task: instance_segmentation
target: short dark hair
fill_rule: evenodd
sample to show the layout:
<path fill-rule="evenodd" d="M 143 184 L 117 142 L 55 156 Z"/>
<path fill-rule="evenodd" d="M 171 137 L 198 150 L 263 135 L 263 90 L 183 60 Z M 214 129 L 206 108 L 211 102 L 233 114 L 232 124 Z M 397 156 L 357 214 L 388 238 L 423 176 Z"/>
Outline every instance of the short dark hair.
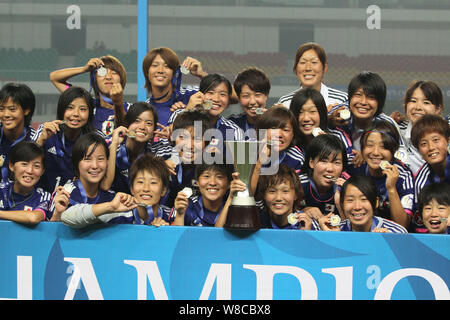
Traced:
<path fill-rule="evenodd" d="M 357 90 L 361 88 L 366 96 L 374 96 L 378 104 L 377 109 L 374 116 L 376 116 L 382 113 L 385 104 L 386 98 L 386 90 L 387 92 L 385 81 L 376 73 L 365 71 L 358 74 L 352 78 L 348 86 L 348 100 L 350 101 L 353 96 Z"/>
<path fill-rule="evenodd" d="M 360 141 L 362 151 L 366 146 L 367 140 L 370 134 L 376 132 L 380 133 L 382 138 L 384 148 L 390 151 L 393 157 L 400 145 L 400 135 L 397 129 L 393 124 L 388 121 L 384 120 L 375 120 L 372 124 L 369 130 L 366 130 L 362 135 Z"/>
<path fill-rule="evenodd" d="M 443 136 L 448 140 L 450 136 L 450 128 L 449 123 L 445 119 L 438 115 L 426 114 L 419 119 L 412 127 L 411 132 L 411 141 L 414 146 L 418 149 L 419 142 L 426 134 L 430 133 L 435 132 Z"/>
<path fill-rule="evenodd" d="M 185 129 L 189 127 L 193 127 L 196 121 L 202 121 L 202 133 L 208 129 L 212 127 L 207 112 L 202 109 L 188 109 L 190 110 L 185 110 L 179 113 L 175 119 L 173 123 L 173 130 L 180 129 Z"/>
<path fill-rule="evenodd" d="M 315 51 L 318 57 L 322 64 L 322 65 L 324 69 L 327 63 L 327 57 L 324 48 L 320 45 L 316 43 L 312 42 L 308 42 L 303 44 L 297 49 L 293 67 L 294 75 L 296 72 L 296 68 L 299 61 L 301 57 L 306 51 L 313 50 Z"/>
<path fill-rule="evenodd" d="M 159 177 L 161 180 L 163 188 L 167 188 L 169 184 L 170 178 L 170 173 L 165 162 L 162 158 L 155 156 L 150 153 L 146 153 L 136 159 L 132 164 L 129 171 L 129 182 L 130 186 L 132 186 L 136 177 L 139 172 L 144 171 L 150 172 L 152 174 Z"/>
<path fill-rule="evenodd" d="M 214 74 L 209 74 L 203 78 L 200 82 L 199 89 L 200 92 L 204 93 L 208 90 L 214 89 L 215 88 L 222 83 L 225 83 L 229 95 L 233 94 L 232 93 L 232 86 L 230 82 L 226 77 L 222 75 L 217 73 L 212 73 Z"/>
<path fill-rule="evenodd" d="M 139 101 L 141 102 L 136 102 L 131 105 L 128 110 L 125 116 L 125 123 L 126 127 L 129 127 L 132 123 L 136 121 L 136 120 L 140 114 L 146 111 L 150 111 L 153 115 L 154 121 L 154 126 L 156 129 L 156 124 L 158 121 L 158 114 L 154 106 L 149 103 Z"/>
<path fill-rule="evenodd" d="M 92 152 L 100 145 L 104 147 L 107 159 L 109 156 L 109 149 L 107 144 L 105 140 L 101 135 L 96 132 L 92 132 L 85 134 L 81 135 L 76 141 L 73 147 L 72 152 L 72 162 L 74 174 L 75 177 L 79 178 L 80 174 L 78 166 L 80 161 L 84 159 L 87 155 L 88 150 L 91 145 L 95 145 L 94 146 L 91 152 Z"/>
<path fill-rule="evenodd" d="M 205 171 L 210 170 L 214 172 L 218 172 L 224 174 L 231 183 L 232 179 L 232 173 L 234 172 L 234 168 L 233 165 L 225 163 L 213 163 L 209 164 L 207 163 L 203 163 L 195 166 L 195 178 L 198 182 L 200 176 L 205 172 Z"/>
<path fill-rule="evenodd" d="M 43 148 L 34 141 L 26 141 L 22 140 L 11 148 L 10 154 L 10 158 L 9 163 L 13 164 L 20 161 L 28 162 L 33 160 L 39 157 L 41 157 L 43 164 L 44 169 L 45 167 L 45 152 Z"/>
<path fill-rule="evenodd" d="M 202 138 L 208 129 L 212 128 L 212 126 L 207 113 L 204 109 L 199 109 L 195 108 L 195 109 L 184 110 L 178 114 L 173 123 L 172 132 L 179 129 L 186 129 L 190 127 L 195 127 L 195 122 L 201 122 L 201 132 L 195 132 L 196 135 L 202 134 L 201 135 Z M 173 137 L 172 140 L 174 141 L 177 137 Z"/>
<path fill-rule="evenodd" d="M 296 92 L 293 97 L 290 104 L 290 109 L 298 121 L 299 116 L 304 104 L 305 104 L 310 98 L 315 105 L 319 113 L 320 121 L 320 128 L 325 131 L 328 126 L 328 113 L 326 103 L 321 93 L 315 89 L 311 88 L 303 88 Z"/>
<path fill-rule="evenodd" d="M 442 92 L 440 88 L 436 83 L 432 81 L 420 80 L 415 80 L 409 87 L 406 92 L 404 98 L 404 104 L 405 110 L 408 103 L 410 102 L 412 95 L 417 88 L 420 88 L 427 100 L 428 100 L 434 105 L 438 108 L 440 107 L 444 108 L 443 97 Z"/>
<path fill-rule="evenodd" d="M 4 85 L 0 90 L 0 104 L 3 104 L 7 102 L 9 98 L 16 104 L 20 105 L 22 111 L 29 110 L 28 114 L 24 116 L 24 123 L 25 127 L 30 126 L 33 114 L 35 109 L 36 103 L 35 95 L 29 86 L 23 83 L 13 83 L 11 82 Z"/>
<path fill-rule="evenodd" d="M 85 133 L 94 131 L 95 129 L 92 123 L 94 118 L 94 101 L 91 95 L 88 91 L 83 88 L 75 86 L 72 86 L 60 94 L 58 101 L 57 108 L 57 120 L 63 120 L 65 112 L 69 105 L 72 101 L 78 98 L 83 98 L 88 106 L 89 112 L 88 120 L 86 124 L 82 129 L 82 132 Z"/>
<path fill-rule="evenodd" d="M 255 127 L 257 134 L 259 134 L 259 131 L 264 129 L 267 130 L 273 128 L 283 128 L 289 123 L 291 124 L 293 131 L 293 138 L 291 143 L 289 147 L 297 145 L 299 136 L 298 119 L 296 119 L 293 113 L 282 104 L 276 104 L 268 109 L 268 110 L 261 115 L 259 115 L 256 122 Z"/>
<path fill-rule="evenodd" d="M 337 137 L 331 134 L 321 134 L 320 136 L 314 137 L 308 145 L 306 150 L 305 157 L 305 161 L 303 167 L 302 172 L 306 172 L 309 177 L 312 178 L 313 169 L 310 168 L 309 163 L 311 159 L 313 160 L 319 157 L 320 160 L 328 158 L 331 154 L 335 154 L 336 158 L 338 154 L 342 155 L 343 172 L 347 167 L 347 154 L 346 149 L 342 141 Z"/>
<path fill-rule="evenodd" d="M 266 192 L 270 187 L 278 185 L 285 181 L 289 182 L 294 189 L 297 199 L 294 203 L 294 211 L 300 210 L 302 201 L 304 196 L 303 189 L 298 175 L 293 168 L 291 168 L 284 164 L 280 164 L 279 168 L 276 174 L 272 175 L 261 175 L 258 180 L 258 185 L 256 193 L 257 194 L 257 198 L 264 201 L 264 196 Z"/>
<path fill-rule="evenodd" d="M 377 188 L 374 182 L 370 177 L 366 176 L 358 175 L 353 175 L 349 179 L 345 181 L 341 189 L 340 196 L 340 204 L 342 208 L 343 206 L 344 200 L 347 189 L 349 185 L 352 185 L 359 189 L 366 197 L 369 201 L 373 210 L 373 214 L 375 215 L 377 211 L 377 207 L 378 193 Z"/>
<path fill-rule="evenodd" d="M 243 86 L 246 85 L 253 91 L 262 93 L 268 96 L 270 91 L 271 86 L 270 81 L 265 72 L 260 69 L 256 67 L 249 67 L 240 71 L 237 75 L 234 81 L 233 86 L 236 93 L 239 98 Z"/>
<path fill-rule="evenodd" d="M 418 209 L 421 216 L 423 207 L 430 203 L 434 199 L 438 204 L 445 205 L 450 205 L 450 184 L 446 182 L 441 182 L 437 183 L 432 183 L 425 186 L 420 192 L 418 196 Z"/>

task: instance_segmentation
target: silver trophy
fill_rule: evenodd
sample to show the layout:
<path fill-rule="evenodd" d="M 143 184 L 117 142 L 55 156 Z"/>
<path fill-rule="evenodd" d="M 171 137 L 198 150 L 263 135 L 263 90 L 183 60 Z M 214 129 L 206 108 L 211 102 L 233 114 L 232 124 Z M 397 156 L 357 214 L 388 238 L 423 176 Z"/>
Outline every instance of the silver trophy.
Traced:
<path fill-rule="evenodd" d="M 261 228 L 261 224 L 258 211 L 254 197 L 249 194 L 251 178 L 254 170 L 257 159 L 259 145 L 258 141 L 225 141 L 226 146 L 233 160 L 234 167 L 237 172 L 239 172 L 239 179 L 245 183 L 247 187 L 246 191 L 237 192 L 231 203 L 224 228 L 231 229 L 238 229 L 255 230 Z"/>

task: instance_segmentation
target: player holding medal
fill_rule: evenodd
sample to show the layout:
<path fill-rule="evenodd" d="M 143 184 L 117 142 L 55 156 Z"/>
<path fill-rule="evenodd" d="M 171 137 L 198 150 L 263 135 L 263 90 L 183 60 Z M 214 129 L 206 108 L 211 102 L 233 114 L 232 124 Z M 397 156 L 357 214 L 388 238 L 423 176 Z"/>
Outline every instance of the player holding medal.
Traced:
<path fill-rule="evenodd" d="M 159 124 L 164 127 L 168 125 L 168 121 L 173 112 L 176 110 L 185 108 L 189 101 L 190 97 L 199 90 L 195 87 L 181 87 L 182 75 L 189 73 L 201 79 L 208 75 L 203 69 L 201 62 L 191 57 L 187 57 L 181 65 L 177 54 L 169 48 L 165 47 L 155 48 L 148 52 L 143 61 L 142 68 L 145 79 L 145 84 L 149 97 L 146 101 L 153 105 L 156 109 L 158 114 Z"/>
<path fill-rule="evenodd" d="M 392 220 L 408 229 L 414 210 L 414 185 L 412 172 L 399 160 L 394 157 L 399 147 L 399 133 L 391 123 L 386 121 L 378 120 L 373 123 L 372 127 L 361 135 L 361 151 L 365 164 L 357 168 L 353 166 L 349 168 L 348 173 L 353 176 L 358 174 L 369 176 L 374 182 L 377 187 L 380 203 L 378 210 L 378 216 Z"/>
<path fill-rule="evenodd" d="M 348 231 L 367 232 L 390 233 L 407 233 L 407 230 L 402 226 L 394 222 L 375 215 L 378 205 L 377 188 L 372 180 L 366 176 L 352 176 L 343 184 L 340 197 L 340 206 L 347 219 L 340 221 L 339 225 L 336 225 L 338 221 L 334 221 L 335 217 L 331 213 L 319 219 L 320 229 L 326 231 Z"/>
<path fill-rule="evenodd" d="M 93 124 L 94 128 L 98 129 L 107 137 L 111 136 L 115 126 L 122 125 L 125 114 L 130 104 L 123 101 L 123 94 L 127 81 L 127 76 L 125 68 L 118 59 L 110 55 L 106 55 L 98 58 L 92 58 L 82 67 L 69 68 L 57 70 L 50 73 L 50 79 L 52 83 L 61 93 L 71 86 L 68 80 L 78 75 L 89 72 L 90 74 L 90 85 L 93 90 L 95 95 L 94 104 L 95 110 Z"/>

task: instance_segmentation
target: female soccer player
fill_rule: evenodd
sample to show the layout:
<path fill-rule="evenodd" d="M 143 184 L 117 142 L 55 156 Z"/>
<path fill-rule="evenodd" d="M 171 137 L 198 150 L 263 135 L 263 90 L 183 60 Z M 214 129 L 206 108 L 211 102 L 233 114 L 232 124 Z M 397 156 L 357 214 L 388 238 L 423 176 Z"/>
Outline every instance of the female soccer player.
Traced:
<path fill-rule="evenodd" d="M 8 165 L 13 178 L 12 181 L 4 182 L 0 184 L 0 219 L 4 219 L 21 223 L 30 224 L 36 224 L 42 221 L 59 221 L 59 214 L 53 215 L 50 210 L 51 202 L 51 194 L 35 187 L 45 169 L 45 156 L 43 148 L 31 141 L 21 141 L 12 148 L 10 154 L 10 161 Z"/>
<path fill-rule="evenodd" d="M 204 78 L 207 74 L 203 69 L 201 62 L 191 57 L 187 57 L 181 65 L 175 52 L 169 48 L 165 47 L 155 48 L 148 52 L 143 61 L 142 68 L 145 79 L 145 86 L 150 97 L 146 101 L 153 105 L 157 111 L 160 125 L 166 126 L 173 111 L 184 108 L 188 103 L 191 96 L 198 91 L 196 88 L 190 87 L 185 88 L 181 86 L 182 75 L 181 68 L 184 68 L 193 75 L 199 77 L 200 79 Z"/>
<path fill-rule="evenodd" d="M 148 153 L 135 160 L 130 169 L 130 183 L 131 195 L 119 192 L 114 197 L 111 201 L 94 204 L 79 204 L 72 206 L 63 213 L 61 219 L 63 223 L 76 228 L 80 228 L 95 223 L 100 222 L 112 224 L 130 224 L 151 225 L 156 226 L 167 225 L 173 221 L 174 217 L 171 209 L 160 204 L 160 201 L 167 189 L 169 174 L 163 159 Z"/>
<path fill-rule="evenodd" d="M 6 83 L 0 90 L 0 162 L 1 174 L 0 181 L 4 182 L 8 182 L 9 172 L 8 165 L 10 152 L 12 147 L 21 141 L 27 141 L 31 140 L 35 133 L 34 129 L 30 126 L 35 107 L 35 97 L 33 92 L 27 85 L 20 83 Z"/>
<path fill-rule="evenodd" d="M 94 105 L 95 110 L 94 115 L 93 126 L 100 131 L 107 137 L 110 137 L 115 127 L 123 124 L 123 120 L 130 104 L 123 101 L 123 94 L 127 81 L 126 70 L 120 61 L 116 58 L 110 55 L 106 55 L 98 58 L 91 58 L 83 67 L 68 68 L 57 70 L 50 73 L 50 80 L 55 87 L 62 93 L 72 85 L 66 81 L 73 77 L 85 73 L 90 73 L 90 85 L 95 94 Z"/>
<path fill-rule="evenodd" d="M 331 213 L 319 219 L 319 223 L 322 230 L 327 231 L 348 231 L 369 232 L 392 233 L 407 233 L 407 229 L 396 223 L 376 215 L 379 200 L 377 194 L 377 189 L 373 181 L 369 177 L 356 175 L 349 178 L 343 185 L 340 194 L 340 207 L 347 219 L 341 221 L 338 226 L 333 226 L 330 221 Z"/>
<path fill-rule="evenodd" d="M 406 120 L 399 123 L 400 131 L 405 143 L 407 154 L 404 162 L 409 166 L 413 173 L 417 173 L 419 169 L 425 162 L 419 152 L 411 143 L 411 131 L 412 127 L 420 118 L 426 114 L 440 115 L 444 109 L 442 91 L 435 82 L 419 80 L 412 83 L 405 93 L 404 102 L 404 107 L 406 116 Z"/>
<path fill-rule="evenodd" d="M 297 50 L 294 61 L 293 70 L 297 77 L 300 83 L 300 88 L 288 94 L 283 96 L 279 99 L 278 104 L 282 104 L 289 108 L 293 95 L 302 88 L 313 88 L 320 92 L 324 99 L 327 106 L 342 103 L 347 100 L 347 94 L 339 90 L 328 87 L 322 82 L 328 68 L 328 64 L 326 54 L 323 47 L 316 43 L 309 42 L 301 45 Z"/>
<path fill-rule="evenodd" d="M 400 144 L 399 142 L 400 138 L 397 130 L 390 122 L 379 120 L 381 121 L 375 121 L 369 130 L 365 131 L 361 137 L 361 151 L 365 164 L 359 167 L 350 167 L 348 171 L 349 175 L 365 175 L 371 178 L 374 182 L 377 188 L 379 197 L 379 205 L 378 212 L 381 217 L 392 220 L 408 229 L 414 210 L 414 185 L 412 172 L 400 161 L 395 156 Z"/>
<path fill-rule="evenodd" d="M 75 142 L 81 135 L 95 131 L 102 134 L 93 127 L 92 122 L 94 115 L 94 106 L 92 97 L 85 89 L 73 86 L 62 93 L 59 98 L 57 108 L 57 120 L 46 122 L 40 125 L 32 139 L 45 149 L 47 167 L 52 169 L 46 171 L 38 184 L 45 190 L 51 193 L 59 186 L 71 181 L 74 176 L 72 162 L 72 149 Z"/>

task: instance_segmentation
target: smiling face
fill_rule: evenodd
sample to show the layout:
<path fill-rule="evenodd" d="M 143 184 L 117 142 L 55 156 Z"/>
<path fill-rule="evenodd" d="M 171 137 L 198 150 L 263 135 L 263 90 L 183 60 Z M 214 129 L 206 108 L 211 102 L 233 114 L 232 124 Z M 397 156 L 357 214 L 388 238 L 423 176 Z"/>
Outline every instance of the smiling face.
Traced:
<path fill-rule="evenodd" d="M 129 125 L 128 130 L 133 132 L 136 137 L 134 138 L 136 142 L 141 142 L 143 143 L 153 139 L 155 125 L 153 113 L 150 111 L 145 111 L 141 113 L 137 117 L 134 122 Z"/>
<path fill-rule="evenodd" d="M 430 233 L 445 233 L 447 226 L 447 219 L 450 218 L 450 205 L 442 204 L 438 203 L 434 198 L 429 203 L 423 206 L 422 213 L 422 219 L 425 226 Z"/>
<path fill-rule="evenodd" d="M 136 176 L 130 189 L 131 193 L 136 199 L 138 203 L 142 203 L 152 206 L 158 204 L 161 198 L 165 195 L 166 190 L 163 186 L 161 178 L 153 173 L 146 170 L 143 170 L 138 172 Z"/>
<path fill-rule="evenodd" d="M 331 188 L 334 184 L 334 183 L 341 174 L 343 169 L 343 165 L 342 154 L 336 154 L 332 153 L 326 158 L 320 160 L 318 156 L 314 159 L 310 159 L 309 164 L 310 168 L 313 169 L 312 179 L 317 188 L 319 192 L 324 192 Z"/>
<path fill-rule="evenodd" d="M 229 94 L 228 89 L 225 83 L 223 81 L 214 88 L 209 88 L 204 94 L 205 100 L 209 100 L 212 101 L 212 107 L 208 111 L 210 116 L 217 117 L 221 114 L 228 108 L 229 104 Z"/>
<path fill-rule="evenodd" d="M 302 87 L 306 87 L 313 88 L 320 91 L 322 79 L 327 70 L 327 65 L 324 66 L 320 60 L 315 50 L 311 49 L 304 52 L 300 58 L 297 64 L 296 69 L 296 75 L 300 82 Z"/>
<path fill-rule="evenodd" d="M 252 119 L 256 119 L 257 115 L 255 110 L 258 108 L 265 108 L 268 97 L 267 95 L 261 92 L 257 92 L 252 90 L 247 84 L 242 86 L 241 91 L 239 98 L 239 101 L 244 111 L 247 115 L 247 117 Z"/>
<path fill-rule="evenodd" d="M 201 158 L 203 150 L 205 146 L 205 142 L 203 137 L 196 137 L 194 134 L 194 127 L 187 127 L 186 129 L 182 129 L 182 132 L 176 136 L 175 144 L 180 158 L 182 162 L 186 164 L 196 163 L 198 162 L 194 160 Z"/>
<path fill-rule="evenodd" d="M 299 126 L 300 131 L 306 136 L 312 135 L 314 128 L 320 127 L 320 115 L 317 108 L 312 100 L 308 99 L 303 105 L 300 110 L 298 118 Z"/>
<path fill-rule="evenodd" d="M 211 202 L 221 201 L 225 195 L 229 188 L 230 183 L 227 176 L 225 174 L 218 171 L 209 169 L 204 171 L 198 178 L 198 184 L 199 190 L 203 198 Z"/>
<path fill-rule="evenodd" d="M 174 72 L 173 71 L 162 57 L 158 54 L 153 60 L 149 68 L 148 73 L 148 79 L 153 89 L 154 88 L 158 88 L 159 90 L 163 90 L 171 85 L 172 80 Z"/>
<path fill-rule="evenodd" d="M 293 212 L 294 203 L 297 198 L 297 196 L 293 187 L 289 181 L 283 181 L 276 185 L 268 187 L 264 195 L 264 200 L 267 207 L 271 215 L 281 216 L 286 215 Z"/>
<path fill-rule="evenodd" d="M 290 145 L 294 136 L 294 130 L 291 124 L 289 122 L 282 128 L 274 128 L 267 130 L 267 140 L 272 142 L 273 143 L 272 147 L 273 149 L 279 152 L 286 150 Z"/>
<path fill-rule="evenodd" d="M 353 229 L 358 230 L 365 231 L 369 231 L 372 223 L 373 209 L 369 200 L 355 185 L 349 184 L 346 191 L 343 201 L 343 210 L 346 216 L 350 221 L 352 225 Z"/>
<path fill-rule="evenodd" d="M 370 169 L 380 171 L 380 163 L 384 160 L 390 162 L 393 157 L 391 151 L 384 147 L 384 143 L 383 141 L 382 134 L 378 132 L 371 132 L 367 137 L 365 145 L 363 151 L 362 149 L 362 154 L 363 158 L 367 163 Z"/>
<path fill-rule="evenodd" d="M 9 163 L 9 167 L 10 171 L 14 174 L 14 191 L 20 193 L 27 193 L 31 192 L 36 183 L 37 183 L 44 172 L 44 167 L 43 160 L 41 156 L 40 156 L 30 161 L 18 161 L 14 163 Z"/>
<path fill-rule="evenodd" d="M 67 127 L 73 129 L 77 129 L 81 128 L 87 124 L 89 117 L 89 108 L 84 98 L 79 97 L 75 99 L 69 104 L 65 110 L 63 119 L 66 123 Z"/>
<path fill-rule="evenodd" d="M 438 114 L 442 111 L 442 107 L 434 105 L 424 94 L 420 87 L 415 89 L 409 101 L 406 105 L 406 115 L 409 120 L 414 124 L 418 120 L 425 114 Z"/>
<path fill-rule="evenodd" d="M 103 146 L 98 144 L 94 151 L 95 144 L 89 145 L 89 147 L 85 157 L 79 161 L 78 169 L 79 167 L 80 180 L 84 186 L 100 183 L 106 173 L 107 165 L 107 160 L 106 151 Z"/>
<path fill-rule="evenodd" d="M 23 111 L 22 107 L 18 104 L 14 102 L 10 97 L 4 103 L 0 104 L 0 120 L 2 124 L 3 129 L 7 131 L 11 131 L 15 130 L 22 131 L 24 127 L 25 121 L 25 116 L 31 111 L 27 110 Z"/>
<path fill-rule="evenodd" d="M 446 139 L 446 137 L 436 132 L 431 132 L 424 134 L 422 138 L 418 141 L 418 149 L 422 157 L 426 162 L 432 166 L 437 166 L 441 165 L 445 168 L 446 159 L 447 153 L 447 146 L 448 142 Z"/>
<path fill-rule="evenodd" d="M 373 119 L 378 108 L 378 102 L 374 95 L 366 95 L 363 89 L 359 88 L 355 92 L 351 98 L 349 103 L 349 107 L 355 119 L 360 120 L 368 120 Z"/>

